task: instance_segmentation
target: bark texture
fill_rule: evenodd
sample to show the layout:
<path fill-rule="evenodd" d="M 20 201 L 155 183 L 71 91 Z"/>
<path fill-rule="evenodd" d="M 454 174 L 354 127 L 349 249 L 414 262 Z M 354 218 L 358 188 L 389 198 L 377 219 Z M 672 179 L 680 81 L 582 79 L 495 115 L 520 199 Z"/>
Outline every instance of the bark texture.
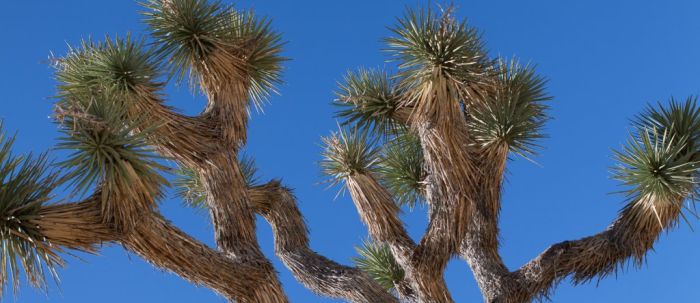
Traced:
<path fill-rule="evenodd" d="M 297 280 L 316 293 L 330 297 L 342 299 L 352 302 L 397 302 L 399 301 L 378 285 L 365 273 L 355 268 L 342 265 L 318 254 L 310 249 L 307 229 L 294 197 L 289 189 L 282 187 L 276 180 L 263 186 L 259 186 L 251 189 L 251 199 L 255 211 L 264 217 L 272 226 L 275 238 L 275 253 L 292 272 Z"/>

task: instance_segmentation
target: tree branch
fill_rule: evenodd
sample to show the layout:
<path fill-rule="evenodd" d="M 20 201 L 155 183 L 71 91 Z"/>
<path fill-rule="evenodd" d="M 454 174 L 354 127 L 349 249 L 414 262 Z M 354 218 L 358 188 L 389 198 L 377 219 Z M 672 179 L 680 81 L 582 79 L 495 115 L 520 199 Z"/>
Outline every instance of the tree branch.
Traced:
<path fill-rule="evenodd" d="M 368 227 L 369 232 L 373 239 L 381 243 L 386 243 L 390 249 L 397 262 L 405 270 L 405 278 L 411 287 L 402 284 L 402 292 L 410 294 L 424 300 L 439 300 L 449 295 L 449 291 L 442 276 L 436 276 L 431 272 L 421 272 L 422 268 L 416 268 L 414 256 L 416 245 L 404 229 L 403 222 L 398 218 L 399 209 L 392 199 L 391 194 L 370 175 L 356 173 L 347 177 L 346 184 L 362 220 Z"/>
<path fill-rule="evenodd" d="M 468 138 L 463 117 L 458 120 L 451 118 L 444 118 L 439 122 L 435 121 L 413 122 L 421 141 L 425 160 L 428 177 L 426 189 L 426 199 L 430 208 L 428 229 L 419 243 L 413 256 L 413 262 L 417 272 L 427 274 L 419 280 L 436 280 L 441 279 L 448 261 L 458 250 L 468 228 L 469 219 L 472 215 L 473 207 L 474 176 L 476 171 L 473 161 L 468 153 Z M 435 289 L 435 295 L 434 300 L 441 302 L 453 302 L 446 289 Z"/>
<path fill-rule="evenodd" d="M 45 206 L 41 209 L 37 218 L 31 221 L 40 227 L 47 243 L 58 248 L 94 252 L 103 244 L 109 242 L 120 243 L 128 250 L 137 254 L 153 265 L 174 273 L 196 285 L 208 287 L 232 301 L 241 302 L 278 302 L 276 301 L 259 301 L 250 285 L 264 281 L 267 277 L 264 271 L 254 264 L 242 264 L 234 261 L 223 252 L 217 252 L 182 232 L 158 214 L 153 212 L 144 212 L 140 221 L 131 229 L 123 233 L 103 223 L 99 196 L 93 196 L 80 202 Z"/>
<path fill-rule="evenodd" d="M 242 79 L 235 78 L 237 74 L 220 79 L 213 76 L 205 76 L 203 80 L 210 103 L 202 115 L 195 117 L 188 117 L 175 113 L 173 109 L 163 105 L 154 92 L 148 90 L 148 86 L 140 87 L 139 100 L 133 108 L 133 117 L 139 117 L 148 112 L 149 125 L 154 125 L 154 129 L 148 138 L 162 153 L 195 170 L 200 177 L 207 192 L 207 200 L 214 228 L 217 247 L 237 262 L 249 264 L 266 273 L 266 278 L 248 288 L 257 288 L 257 295 L 260 301 L 271 300 L 282 303 L 287 300 L 272 265 L 261 252 L 256 237 L 255 219 L 252 211 L 249 207 L 245 181 L 236 158 L 237 149 L 245 142 L 247 114 L 247 91 Z M 216 66 L 226 66 L 222 63 Z"/>
<path fill-rule="evenodd" d="M 208 165 L 198 169 L 202 182 L 207 192 L 207 204 L 209 208 L 215 232 L 215 239 L 218 248 L 239 262 L 251 265 L 266 273 L 265 279 L 255 284 L 249 284 L 248 288 L 255 288 L 261 301 L 270 300 L 277 302 L 286 302 L 286 297 L 279 282 L 273 266 L 260 250 L 257 240 L 254 212 L 250 206 L 247 187 L 234 151 L 210 155 Z"/>
<path fill-rule="evenodd" d="M 511 274 L 512 278 L 522 286 L 505 295 L 512 298 L 510 302 L 526 302 L 537 296 L 547 296 L 552 287 L 567 276 L 572 275 L 573 283 L 582 283 L 598 277 L 603 278 L 621 268 L 631 258 L 637 266 L 642 265 L 647 251 L 651 250 L 661 232 L 676 225 L 681 211 L 680 205 L 682 201 L 665 201 L 649 197 L 630 204 L 623 209 L 619 217 L 604 231 L 595 235 L 577 240 L 560 242 L 551 246 L 538 256 Z"/>
<path fill-rule="evenodd" d="M 267 220 L 272 226 L 275 238 L 275 250 L 277 255 L 292 272 L 297 280 L 313 291 L 322 295 L 347 300 L 351 302 L 377 302 L 398 302 L 398 300 L 376 283 L 366 274 L 358 269 L 338 264 L 316 253 L 309 248 L 308 232 L 302 216 L 296 205 L 296 201 L 290 190 L 281 186 L 276 180 L 265 185 L 250 189 L 250 195 L 253 208 Z"/>
<path fill-rule="evenodd" d="M 509 272 L 502 259 L 499 252 L 499 228 L 498 228 L 501 198 L 502 182 L 509 150 L 506 144 L 495 144 L 482 150 L 478 156 L 479 167 L 481 167 L 481 173 L 477 182 L 478 193 L 473 214 L 470 220 L 469 229 L 460 247 L 460 255 L 469 265 L 477 282 L 486 302 L 493 302 L 503 288 L 507 288 L 514 283 L 508 276 Z"/>
<path fill-rule="evenodd" d="M 398 216 L 400 210 L 397 205 L 393 202 L 391 194 L 384 188 L 372 176 L 357 173 L 349 176 L 346 180 L 346 185 L 359 214 L 363 222 L 368 227 L 369 233 L 373 240 L 388 244 L 397 261 L 403 266 L 409 264 L 412 251 L 415 247 L 414 241 L 410 238 Z"/>
<path fill-rule="evenodd" d="M 190 117 L 177 113 L 174 108 L 165 105 L 157 92 L 152 89 L 158 85 L 147 85 L 135 87 L 138 97 L 129 109 L 132 119 L 137 119 L 136 125 L 144 123 L 152 129 L 147 132 L 149 143 L 154 145 L 163 155 L 172 158 L 189 167 L 200 166 L 207 161 L 209 153 L 220 149 L 219 141 L 221 137 L 220 130 L 216 127 L 216 123 L 203 115 Z M 147 121 L 137 121 L 141 119 Z"/>
<path fill-rule="evenodd" d="M 242 262 L 232 258 L 225 252 L 217 252 L 187 235 L 172 225 L 158 214 L 152 214 L 144 217 L 140 224 L 135 227 L 133 231 L 122 238 L 121 243 L 127 249 L 139 255 L 152 264 L 160 268 L 166 269 L 197 285 L 203 285 L 226 297 L 230 302 L 284 302 L 273 296 L 261 296 L 260 291 L 271 290 L 260 287 L 268 282 L 268 272 L 262 264 L 256 264 L 250 260 Z"/>

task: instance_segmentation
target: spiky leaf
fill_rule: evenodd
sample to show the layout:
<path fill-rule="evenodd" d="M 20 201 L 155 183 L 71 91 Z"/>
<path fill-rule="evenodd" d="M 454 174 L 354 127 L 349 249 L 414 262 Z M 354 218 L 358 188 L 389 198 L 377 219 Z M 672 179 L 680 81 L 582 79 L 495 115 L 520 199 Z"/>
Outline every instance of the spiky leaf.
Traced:
<path fill-rule="evenodd" d="M 691 154 L 686 152 L 687 137 L 674 137 L 668 130 L 663 132 L 655 128 L 643 128 L 632 134 L 626 145 L 619 151 L 615 151 L 615 157 L 619 164 L 613 168 L 614 177 L 629 188 L 624 192 L 633 200 L 638 200 L 643 197 L 653 197 L 661 201 L 675 201 L 687 197 L 698 183 L 697 174 L 698 162 L 691 161 Z"/>
<path fill-rule="evenodd" d="M 201 180 L 195 171 L 187 167 L 181 167 L 177 172 L 177 177 L 173 182 L 176 189 L 176 195 L 180 197 L 187 206 L 194 208 L 206 208 L 206 190 L 201 182 Z"/>
<path fill-rule="evenodd" d="M 381 160 L 379 164 L 382 182 L 393 195 L 398 203 L 403 205 L 407 205 L 411 208 L 420 201 L 422 201 L 426 175 L 423 165 L 424 164 L 422 148 L 418 137 L 410 133 L 404 132 L 392 138 L 389 142 L 384 145 L 382 152 Z"/>
<path fill-rule="evenodd" d="M 353 128 L 347 129 L 341 128 L 338 132 L 322 139 L 324 145 L 323 158 L 321 162 L 322 171 L 326 176 L 330 177 L 330 181 L 334 184 L 340 183 L 347 177 L 356 173 L 367 173 L 376 169 L 376 165 L 379 158 L 379 150 L 375 145 L 375 140 L 372 140 L 367 130 L 361 130 L 357 128 Z"/>
<path fill-rule="evenodd" d="M 343 125 L 352 125 L 362 129 L 369 129 L 381 135 L 389 134 L 391 130 L 395 127 L 396 122 L 393 117 L 399 105 L 400 97 L 400 93 L 396 84 L 388 75 L 385 71 L 369 69 L 360 69 L 356 72 L 348 72 L 344 77 L 343 82 L 338 84 L 337 98 L 332 103 L 340 108 L 336 115 L 344 120 Z"/>
<path fill-rule="evenodd" d="M 107 99 L 111 102 L 124 103 L 125 108 L 131 106 L 130 102 L 136 98 L 155 91 L 162 86 L 155 80 L 159 76 L 157 65 L 141 39 L 134 39 L 129 35 L 124 38 L 117 37 L 113 39 L 107 37 L 103 42 L 83 41 L 80 47 L 70 49 L 66 56 L 55 60 L 56 78 L 59 83 L 58 90 L 59 104 L 65 107 L 70 103 L 78 103 L 82 106 L 86 106 L 98 99 Z"/>
<path fill-rule="evenodd" d="M 643 113 L 637 116 L 633 122 L 637 127 L 644 128 L 656 128 L 662 132 L 668 131 L 671 136 L 679 138 L 688 138 L 686 143 L 688 152 L 697 153 L 700 148 L 700 108 L 697 103 L 697 97 L 691 96 L 682 101 L 678 101 L 672 97 L 666 106 L 660 103 L 655 106 L 649 105 Z"/>
<path fill-rule="evenodd" d="M 547 112 L 548 106 L 545 102 L 552 98 L 545 91 L 546 80 L 537 74 L 533 66 L 522 65 L 513 59 L 509 62 L 500 59 L 497 67 L 498 75 L 492 91 L 488 93 L 483 103 L 476 104 L 468 109 L 468 113 L 471 119 L 469 124 L 471 132 L 476 140 L 484 147 L 506 144 L 511 151 L 526 157 L 535 153 L 539 146 L 537 141 L 544 137 L 543 132 L 544 124 L 548 119 Z"/>
<path fill-rule="evenodd" d="M 386 39 L 392 58 L 398 62 L 399 72 L 398 76 L 403 86 L 417 89 L 436 81 L 436 77 L 446 78 L 462 96 L 472 95 L 483 82 L 485 73 L 490 65 L 479 32 L 475 29 L 467 25 L 466 21 L 456 21 L 452 15 L 451 7 L 439 14 L 428 7 L 418 11 L 409 9 L 391 30 L 397 36 Z"/>
<path fill-rule="evenodd" d="M 166 58 L 171 67 L 171 73 L 179 81 L 183 80 L 192 65 L 196 65 L 206 61 L 208 57 L 215 51 L 222 48 L 225 43 L 226 29 L 226 23 L 230 21 L 229 7 L 219 1 L 197 0 L 150 0 L 141 4 L 149 10 L 143 12 L 145 20 L 151 31 L 151 34 L 158 44 L 157 55 L 162 58 Z M 193 73 L 191 76 L 196 77 Z"/>
<path fill-rule="evenodd" d="M 160 173 L 165 167 L 157 161 L 160 157 L 154 154 L 151 147 L 146 143 L 145 138 L 149 130 L 135 131 L 134 127 L 123 122 L 126 110 L 123 105 L 116 102 L 97 101 L 85 107 L 76 106 L 65 110 L 60 116 L 62 125 L 61 131 L 64 135 L 57 144 L 57 148 L 72 151 L 66 160 L 57 164 L 68 171 L 66 177 L 72 179 L 72 184 L 76 193 L 82 193 L 99 184 L 104 190 L 115 189 L 121 184 L 132 184 L 132 190 L 145 191 L 147 195 L 155 198 L 160 196 L 161 187 L 167 183 Z M 125 203 L 125 201 L 108 201 L 104 203 Z"/>
<path fill-rule="evenodd" d="M 241 57 L 243 58 L 246 68 L 246 73 L 250 80 L 249 87 L 249 97 L 259 111 L 263 102 L 269 97 L 271 93 L 276 93 L 276 86 L 282 83 L 281 77 L 282 73 L 282 61 L 288 60 L 281 55 L 283 43 L 280 34 L 272 29 L 270 19 L 263 17 L 256 17 L 253 11 L 232 11 L 232 21 L 227 27 L 228 34 L 227 39 L 236 43 L 244 52 Z"/>
<path fill-rule="evenodd" d="M 256 17 L 252 11 L 237 11 L 230 6 L 217 1 L 195 0 L 151 0 L 143 4 L 148 10 L 143 13 L 146 17 L 146 21 L 158 45 L 156 54 L 167 61 L 171 67 L 171 74 L 179 83 L 189 71 L 190 84 L 197 85 L 204 75 L 215 78 L 219 81 L 232 80 L 247 82 L 249 98 L 258 109 L 281 81 L 281 63 L 286 60 L 281 54 L 283 44 L 280 35 L 271 28 L 269 19 Z M 227 83 L 218 83 L 218 85 L 227 85 Z"/>
<path fill-rule="evenodd" d="M 395 287 L 395 283 L 403 280 L 405 274 L 403 270 L 396 261 L 387 245 L 366 241 L 362 247 L 356 247 L 356 250 L 359 255 L 358 257 L 352 258 L 357 267 L 366 272 L 380 285 L 386 289 L 391 290 Z"/>
<path fill-rule="evenodd" d="M 15 137 L 7 138 L 0 128 L 0 295 L 6 285 L 10 282 L 15 293 L 19 285 L 19 280 L 22 274 L 33 286 L 45 289 L 46 285 L 46 273 L 57 279 L 55 267 L 64 263 L 50 243 L 46 242 L 41 230 L 31 220 L 38 218 L 41 207 L 47 203 L 57 183 L 56 175 L 47 171 L 47 160 L 44 154 L 40 157 L 22 156 L 16 156 L 11 153 L 11 147 Z"/>

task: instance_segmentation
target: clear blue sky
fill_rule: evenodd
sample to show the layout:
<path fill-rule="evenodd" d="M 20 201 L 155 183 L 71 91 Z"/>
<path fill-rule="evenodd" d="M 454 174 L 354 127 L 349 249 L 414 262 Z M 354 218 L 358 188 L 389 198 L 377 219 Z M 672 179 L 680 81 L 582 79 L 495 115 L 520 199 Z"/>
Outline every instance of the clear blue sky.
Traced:
<path fill-rule="evenodd" d="M 521 265 L 554 242 L 586 236 L 601 230 L 615 217 L 624 197 L 610 193 L 620 189 L 610 177 L 611 149 L 619 147 L 627 135 L 629 119 L 649 102 L 700 93 L 700 1 L 567 1 L 455 1 L 459 14 L 483 31 L 491 54 L 514 55 L 537 64 L 541 73 L 550 79 L 549 90 L 555 98 L 544 151 L 536 160 L 539 166 L 516 157 L 510 162 L 502 213 L 502 255 L 510 268 Z M 285 55 L 293 59 L 286 63 L 281 96 L 274 96 L 263 114 L 252 117 L 249 146 L 265 178 L 278 177 L 295 189 L 311 232 L 313 249 L 337 261 L 347 264 L 366 233 L 348 196 L 333 200 L 336 190 L 319 185 L 320 137 L 336 127 L 331 101 L 335 85 L 345 71 L 360 66 L 384 66 L 381 38 L 389 34 L 387 28 L 406 6 L 416 6 L 419 2 L 378 0 L 348 1 L 262 1 L 240 0 L 237 7 L 253 7 L 259 13 L 273 18 L 274 24 L 288 42 Z M 57 136 L 56 128 L 47 117 L 51 112 L 54 83 L 51 69 L 45 62 L 50 53 L 65 54 L 67 43 L 75 44 L 83 37 L 143 31 L 137 5 L 131 1 L 6 1 L 0 11 L 1 44 L 0 55 L 0 115 L 9 131 L 19 133 L 15 150 L 40 152 L 49 149 Z M 68 266 L 61 271 L 61 288 L 51 287 L 48 297 L 25 286 L 16 298 L 18 302 L 224 302 L 207 289 L 194 287 L 176 276 L 157 270 L 114 244 L 103 249 L 98 256 L 68 257 Z M 700 302 L 700 240 L 685 224 L 663 236 L 641 271 L 630 269 L 617 277 L 573 288 L 566 280 L 555 292 L 553 302 Z M 192 235 L 212 244 L 212 232 L 207 215 L 183 208 L 177 199 L 166 199 L 161 207 L 166 216 Z M 273 254 L 271 231 L 264 221 L 259 222 L 260 244 L 273 262 L 292 302 L 334 302 L 316 296 L 298 284 Z M 460 302 L 478 302 L 482 299 L 467 266 L 461 261 L 452 261 L 445 276 L 455 299 Z M 184 88 L 169 90 L 171 103 L 190 113 L 198 113 L 205 101 Z M 410 232 L 417 238 L 426 226 L 424 209 L 404 214 Z"/>

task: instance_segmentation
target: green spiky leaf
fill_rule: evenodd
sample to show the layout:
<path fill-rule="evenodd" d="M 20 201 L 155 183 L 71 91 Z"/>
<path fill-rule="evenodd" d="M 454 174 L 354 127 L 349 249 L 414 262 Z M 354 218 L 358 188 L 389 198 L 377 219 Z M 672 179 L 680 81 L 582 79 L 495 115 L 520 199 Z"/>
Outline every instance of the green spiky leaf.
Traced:
<path fill-rule="evenodd" d="M 197 209 L 202 208 L 206 208 L 206 198 L 207 200 L 206 190 L 199 177 L 195 171 L 186 167 L 181 167 L 177 172 L 177 177 L 173 183 L 176 189 L 176 195 L 182 199 L 185 205 Z"/>
<path fill-rule="evenodd" d="M 388 246 L 383 244 L 374 243 L 367 241 L 360 247 L 356 247 L 356 250 L 359 256 L 352 259 L 358 268 L 366 272 L 381 286 L 390 291 L 395 287 L 395 283 L 403 280 L 405 274 L 403 270 L 397 263 Z"/>
<path fill-rule="evenodd" d="M 367 173 L 376 169 L 377 164 L 379 157 L 379 150 L 375 145 L 375 141 L 370 138 L 368 130 L 361 130 L 357 128 L 353 128 L 347 129 L 341 128 L 338 132 L 322 139 L 324 145 L 323 158 L 320 164 L 325 175 L 329 177 L 333 185 L 341 182 L 347 177 L 356 173 Z"/>
<path fill-rule="evenodd" d="M 700 148 L 700 108 L 697 103 L 697 97 L 691 96 L 682 102 L 672 98 L 666 106 L 659 103 L 656 107 L 650 105 L 641 115 L 637 116 L 633 123 L 638 127 L 653 127 L 662 132 L 668 131 L 671 136 L 679 138 L 687 138 L 687 148 L 689 152 L 697 153 Z"/>
<path fill-rule="evenodd" d="M 476 140 L 484 147 L 503 143 L 507 145 L 511 151 L 526 157 L 535 153 L 539 147 L 537 141 L 544 137 L 543 129 L 548 117 L 546 112 L 548 108 L 547 101 L 552 99 L 545 91 L 546 80 L 535 72 L 534 67 L 527 65 L 521 65 L 514 59 L 509 62 L 500 60 L 497 67 L 498 75 L 493 91 L 487 95 L 484 102 L 470 107 L 468 111 L 471 118 L 469 123 L 471 132 Z"/>
<path fill-rule="evenodd" d="M 66 177 L 72 179 L 72 184 L 76 193 L 83 193 L 98 184 L 109 186 L 118 181 L 124 184 L 130 184 L 137 175 L 152 197 L 160 196 L 161 186 L 168 183 L 159 172 L 167 168 L 156 161 L 161 158 L 153 153 L 152 148 L 144 141 L 149 129 L 135 131 L 134 127 L 123 122 L 126 110 L 123 105 L 115 102 L 101 102 L 97 101 L 85 107 L 77 105 L 61 112 L 61 131 L 64 135 L 57 144 L 57 148 L 72 151 L 66 160 L 57 164 L 68 171 Z M 129 171 L 133 169 L 135 176 Z"/>
<path fill-rule="evenodd" d="M 393 195 L 398 203 L 402 205 L 406 205 L 412 208 L 419 202 L 423 200 L 426 174 L 423 167 L 424 161 L 422 148 L 418 137 L 408 132 L 404 132 L 393 138 L 383 147 L 381 159 L 379 163 L 382 183 Z"/>
<path fill-rule="evenodd" d="M 619 164 L 613 168 L 614 178 L 621 181 L 628 188 L 625 192 L 633 201 L 643 197 L 654 197 L 666 201 L 676 201 L 680 198 L 684 198 L 693 192 L 693 188 L 698 184 L 697 174 L 698 162 L 691 160 L 691 154 L 686 152 L 687 138 L 672 136 L 669 131 L 662 132 L 655 128 L 639 129 L 637 134 L 633 133 L 625 146 L 619 151 L 615 151 L 615 157 Z"/>
<path fill-rule="evenodd" d="M 381 135 L 386 135 L 394 128 L 396 123 L 392 116 L 399 107 L 400 95 L 397 86 L 384 70 L 361 69 L 356 72 L 348 72 L 344 77 L 343 82 L 338 84 L 337 98 L 332 103 L 340 108 L 336 115 L 344 120 L 343 125 L 353 125 L 362 129 L 369 129 Z"/>
<path fill-rule="evenodd" d="M 58 92 L 59 104 L 64 106 L 68 103 L 79 103 L 84 107 L 96 99 L 108 99 L 112 102 L 125 103 L 126 107 L 135 97 L 158 90 L 161 85 L 154 80 L 159 76 L 158 67 L 145 47 L 142 39 L 134 39 L 129 35 L 124 38 L 117 37 L 113 39 L 107 36 L 104 42 L 97 43 L 90 41 L 83 41 L 80 47 L 72 48 L 65 57 L 56 59 L 56 78 L 59 83 Z"/>
<path fill-rule="evenodd" d="M 198 84 L 204 73 L 216 73 L 217 68 L 223 68 L 226 76 L 239 81 L 235 77 L 244 76 L 248 85 L 248 95 L 254 106 L 259 109 L 270 94 L 276 92 L 275 86 L 281 83 L 282 62 L 286 60 L 281 54 L 283 44 L 280 34 L 273 30 L 269 19 L 257 17 L 250 11 L 239 11 L 218 1 L 194 0 L 151 0 L 143 4 L 148 10 L 143 13 L 153 36 L 159 46 L 156 52 L 157 56 L 166 60 L 171 67 L 170 74 L 180 83 L 188 72 L 191 85 Z M 214 57 L 226 54 L 227 62 L 220 62 Z"/>
<path fill-rule="evenodd" d="M 456 21 L 451 13 L 451 7 L 439 14 L 428 7 L 417 11 L 409 9 L 391 30 L 397 36 L 385 39 L 390 53 L 398 65 L 400 72 L 397 76 L 405 87 L 417 87 L 432 82 L 436 76 L 445 77 L 458 86 L 461 90 L 468 91 L 472 89 L 472 85 L 483 82 L 484 75 L 490 63 L 486 56 L 480 33 L 475 29 L 467 25 L 466 21 Z"/>
<path fill-rule="evenodd" d="M 230 24 L 227 28 L 228 34 L 227 39 L 236 43 L 246 52 L 242 55 L 245 61 L 247 74 L 250 80 L 249 87 L 249 97 L 259 111 L 263 102 L 273 93 L 277 93 L 276 86 L 282 83 L 281 79 L 282 69 L 282 61 L 288 60 L 281 55 L 283 43 L 280 34 L 271 28 L 270 19 L 263 17 L 256 17 L 252 11 L 233 11 Z"/>
<path fill-rule="evenodd" d="M 141 13 L 146 17 L 145 21 L 151 30 L 151 34 L 159 46 L 156 53 L 159 58 L 166 58 L 171 68 L 170 72 L 178 81 L 182 81 L 192 66 L 205 61 L 215 51 L 221 49 L 225 43 L 226 29 L 226 23 L 230 21 L 229 7 L 219 1 L 197 0 L 150 0 L 141 4 L 149 10 Z M 197 77 L 191 73 L 190 77 Z"/>
<path fill-rule="evenodd" d="M 13 291 L 17 291 L 22 273 L 29 283 L 36 287 L 46 289 L 46 273 L 57 279 L 56 266 L 60 266 L 63 262 L 57 253 L 45 239 L 40 229 L 31 221 L 38 218 L 41 207 L 49 201 L 52 191 L 57 185 L 56 174 L 47 171 L 47 159 L 45 155 L 37 157 L 25 156 L 16 156 L 11 153 L 11 147 L 15 137 L 7 138 L 0 128 L 0 193 L 0 294 L 8 282 L 12 284 Z"/>

